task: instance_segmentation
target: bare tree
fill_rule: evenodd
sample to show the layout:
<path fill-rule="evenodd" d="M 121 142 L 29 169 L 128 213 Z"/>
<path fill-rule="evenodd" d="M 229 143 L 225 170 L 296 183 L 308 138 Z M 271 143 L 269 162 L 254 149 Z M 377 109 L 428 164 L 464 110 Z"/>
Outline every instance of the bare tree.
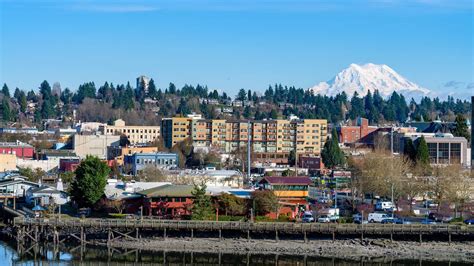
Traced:
<path fill-rule="evenodd" d="M 166 181 L 166 177 L 162 172 L 161 170 L 154 166 L 149 165 L 145 167 L 138 175 L 139 180 L 141 180 L 149 182 L 162 182 Z"/>

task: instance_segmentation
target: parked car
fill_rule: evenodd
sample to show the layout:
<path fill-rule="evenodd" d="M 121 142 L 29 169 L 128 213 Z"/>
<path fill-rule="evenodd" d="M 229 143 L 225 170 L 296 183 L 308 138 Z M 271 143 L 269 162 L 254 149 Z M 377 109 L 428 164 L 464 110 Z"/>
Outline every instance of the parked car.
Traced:
<path fill-rule="evenodd" d="M 317 221 L 320 223 L 327 223 L 331 222 L 330 216 L 328 215 L 323 215 L 319 216 L 319 217 Z"/>
<path fill-rule="evenodd" d="M 391 218 L 392 217 L 385 213 L 380 213 L 374 212 L 376 213 L 369 213 L 368 217 L 368 221 L 371 223 L 375 223 L 375 222 L 379 223 L 383 220 L 387 218 Z"/>
<path fill-rule="evenodd" d="M 464 223 L 468 225 L 474 225 L 474 217 L 472 218 L 471 218 L 464 220 Z"/>
<path fill-rule="evenodd" d="M 389 201 L 379 201 L 381 202 L 377 202 L 375 206 L 375 210 L 378 210 L 385 211 L 394 209 L 395 207 L 393 203 Z"/>
<path fill-rule="evenodd" d="M 310 212 L 306 211 L 306 213 L 305 211 L 302 217 L 302 222 L 307 223 L 311 223 L 315 221 L 313 214 Z"/>

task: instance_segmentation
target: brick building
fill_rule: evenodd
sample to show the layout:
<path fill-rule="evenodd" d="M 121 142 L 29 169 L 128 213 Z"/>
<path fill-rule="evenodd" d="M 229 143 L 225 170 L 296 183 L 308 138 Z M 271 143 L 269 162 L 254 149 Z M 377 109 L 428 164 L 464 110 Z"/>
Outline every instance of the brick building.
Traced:
<path fill-rule="evenodd" d="M 369 126 L 368 119 L 362 118 L 358 118 L 357 120 L 351 121 L 350 125 L 346 125 L 337 127 L 339 138 L 339 142 L 345 144 L 350 145 L 359 143 L 368 144 L 373 144 L 373 133 L 377 131 L 379 127 L 373 126 Z"/>

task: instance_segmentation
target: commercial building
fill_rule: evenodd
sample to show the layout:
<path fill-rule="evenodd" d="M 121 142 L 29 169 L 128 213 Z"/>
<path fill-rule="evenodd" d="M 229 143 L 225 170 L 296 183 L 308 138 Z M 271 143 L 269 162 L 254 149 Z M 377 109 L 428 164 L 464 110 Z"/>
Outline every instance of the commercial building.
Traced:
<path fill-rule="evenodd" d="M 119 144 L 120 136 L 110 135 L 83 135 L 75 134 L 73 140 L 73 147 L 74 153 L 82 159 L 83 159 L 88 155 L 96 156 L 102 159 L 106 159 L 107 155 L 107 146 L 118 146 Z"/>
<path fill-rule="evenodd" d="M 130 169 L 130 174 L 136 175 L 140 173 L 144 169 L 148 167 L 160 168 L 163 169 L 176 168 L 178 165 L 178 155 L 173 153 L 135 153 L 131 155 L 125 155 L 124 162 L 125 169 Z"/>
<path fill-rule="evenodd" d="M 296 151 L 298 156 L 307 155 L 319 155 L 321 151 L 327 136 L 327 120 L 317 119 L 270 120 L 250 121 L 220 120 L 209 120 L 193 117 L 176 117 L 164 119 L 162 123 L 162 130 L 165 146 L 169 148 L 186 139 L 191 139 L 195 148 L 200 149 L 217 149 L 225 153 L 230 153 L 240 149 L 246 150 L 250 137 L 251 149 L 255 161 L 266 163 L 280 163 L 284 164 L 288 162 L 288 156 L 291 151 Z"/>
<path fill-rule="evenodd" d="M 158 152 L 158 148 L 153 146 L 131 146 L 127 147 L 115 146 L 109 146 L 107 152 L 107 159 L 110 160 L 114 160 L 114 161 L 118 166 L 122 166 L 124 163 L 124 156 L 127 155 L 131 155 L 137 153 L 154 153 Z"/>
<path fill-rule="evenodd" d="M 411 139 L 415 144 L 423 136 L 428 146 L 430 164 L 439 164 L 443 165 L 452 164 L 456 164 L 467 165 L 467 140 L 463 137 L 455 137 L 449 133 L 406 133 L 401 136 L 399 148 L 398 152 L 403 153 L 404 149 L 404 145 L 407 139 Z"/>
<path fill-rule="evenodd" d="M 14 142 L 0 142 L 0 154 L 15 154 L 17 158 L 29 159 L 33 158 L 34 152 L 34 147 L 28 144 L 20 142 L 21 141 L 18 141 Z"/>
<path fill-rule="evenodd" d="M 119 120 L 114 121 L 114 125 L 104 125 L 100 127 L 100 129 L 104 135 L 126 135 L 132 145 L 137 144 L 144 144 L 152 142 L 159 139 L 161 133 L 160 126 L 126 126 L 124 121 L 121 119 L 117 119 Z"/>
<path fill-rule="evenodd" d="M 191 213 L 189 207 L 192 205 L 194 196 L 191 194 L 195 186 L 189 185 L 164 185 L 139 192 L 137 193 L 144 197 L 144 208 L 145 215 L 156 216 L 167 218 L 176 218 L 185 215 L 190 215 Z"/>
<path fill-rule="evenodd" d="M 282 201 L 294 203 L 305 203 L 308 195 L 308 186 L 313 183 L 309 177 L 285 177 L 271 176 L 267 176 L 258 182 L 258 184 L 261 188 L 265 190 L 269 190 L 273 191 L 276 196 Z"/>
<path fill-rule="evenodd" d="M 348 145 L 360 143 L 365 144 L 373 144 L 373 139 L 372 134 L 378 130 L 378 126 L 369 126 L 369 122 L 368 119 L 363 118 L 359 118 L 346 125 L 337 127 L 339 138 L 339 142 L 344 144 L 348 144 Z"/>

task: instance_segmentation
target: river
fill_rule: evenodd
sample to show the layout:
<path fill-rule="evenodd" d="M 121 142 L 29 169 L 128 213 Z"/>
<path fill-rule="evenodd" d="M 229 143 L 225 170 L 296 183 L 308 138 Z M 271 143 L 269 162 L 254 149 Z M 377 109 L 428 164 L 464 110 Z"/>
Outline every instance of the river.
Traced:
<path fill-rule="evenodd" d="M 46 246 L 31 247 L 29 251 L 20 256 L 16 251 L 16 247 L 14 243 L 0 240 L 0 265 L 112 265 L 220 265 L 337 265 L 351 266 L 356 265 L 424 265 L 428 266 L 443 265 L 473 265 L 468 263 L 454 263 L 434 261 L 406 260 L 399 260 L 395 258 L 380 258 L 374 259 L 360 258 L 360 260 L 346 260 L 335 258 L 326 258 L 307 256 L 283 256 L 251 253 L 245 254 L 222 254 L 210 252 L 177 252 L 155 251 L 110 249 L 99 247 L 87 247 L 85 248 L 69 246 L 64 246 L 59 250 L 54 251 L 52 247 Z"/>

